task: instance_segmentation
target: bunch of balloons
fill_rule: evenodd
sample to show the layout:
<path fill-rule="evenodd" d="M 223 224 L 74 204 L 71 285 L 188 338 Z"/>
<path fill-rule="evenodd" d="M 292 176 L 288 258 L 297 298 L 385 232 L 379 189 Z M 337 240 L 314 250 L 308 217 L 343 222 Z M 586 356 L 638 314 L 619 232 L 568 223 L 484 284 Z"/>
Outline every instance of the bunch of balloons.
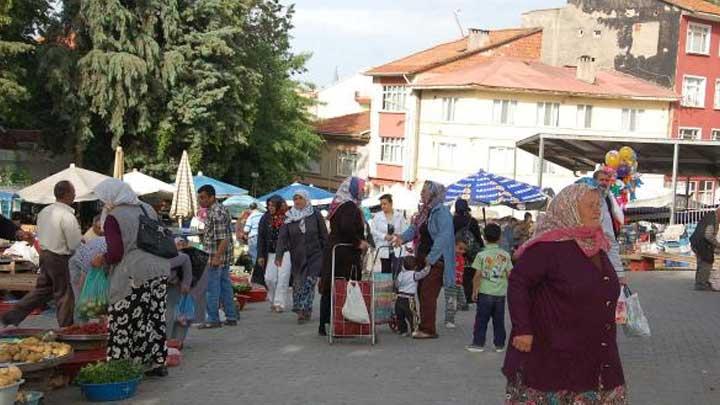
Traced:
<path fill-rule="evenodd" d="M 638 171 L 638 162 L 636 153 L 630 146 L 625 146 L 618 150 L 610 150 L 605 156 L 605 167 L 614 171 L 616 179 L 614 185 L 610 188 L 619 203 L 623 208 L 628 202 L 636 199 L 635 193 L 636 189 L 642 185 Z"/>

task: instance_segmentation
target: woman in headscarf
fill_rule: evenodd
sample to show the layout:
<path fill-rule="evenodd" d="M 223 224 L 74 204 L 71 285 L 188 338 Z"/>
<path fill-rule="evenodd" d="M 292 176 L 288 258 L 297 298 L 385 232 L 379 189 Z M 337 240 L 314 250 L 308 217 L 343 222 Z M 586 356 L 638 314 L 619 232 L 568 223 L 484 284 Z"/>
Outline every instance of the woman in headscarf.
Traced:
<path fill-rule="evenodd" d="M 362 252 L 368 250 L 368 244 L 365 238 L 365 232 L 366 228 L 364 215 L 359 206 L 364 194 L 365 181 L 356 177 L 348 177 L 340 186 L 330 206 L 328 217 L 330 224 L 330 230 L 329 243 L 326 248 L 320 291 L 322 295 L 319 333 L 322 337 L 326 335 L 326 325 L 331 321 L 330 316 L 332 272 L 332 254 L 333 246 L 340 244 L 348 244 L 352 246 L 337 247 L 335 254 L 335 278 L 360 280 L 362 275 Z"/>
<path fill-rule="evenodd" d="M 511 346 L 506 355 L 503 370 L 508 382 L 506 404 L 547 404 L 614 405 L 627 403 L 623 371 L 616 342 L 615 307 L 620 291 L 620 285 L 613 266 L 608 258 L 609 243 L 601 227 L 601 197 L 599 191 L 586 185 L 577 184 L 564 188 L 552 202 L 546 215 L 538 225 L 535 236 L 516 252 L 517 262 L 509 278 L 508 301 L 512 325 Z"/>
<path fill-rule="evenodd" d="M 462 274 L 456 275 L 461 283 L 465 300 L 458 309 L 463 310 L 468 310 L 468 303 L 473 302 L 475 297 L 472 297 L 473 281 L 475 270 L 472 265 L 476 255 L 484 248 L 484 244 L 480 229 L 478 222 L 471 214 L 471 210 L 466 199 L 458 198 L 455 203 L 455 212 L 453 218 L 454 229 L 457 239 L 463 240 L 467 246 L 467 251 L 464 258 L 465 258 Z"/>
<path fill-rule="evenodd" d="M 268 300 L 271 304 L 271 312 L 282 313 L 287 307 L 286 299 L 288 292 L 291 269 L 290 252 L 285 252 L 282 262 L 283 266 L 278 268 L 275 263 L 277 246 L 280 230 L 285 223 L 287 207 L 284 199 L 276 194 L 268 198 L 267 205 L 268 210 L 260 219 L 257 242 L 258 250 L 258 265 L 265 269 L 265 281 L 268 292 Z"/>
<path fill-rule="evenodd" d="M 297 190 L 293 197 L 293 207 L 287 213 L 285 223 L 280 229 L 276 249 L 275 265 L 281 269 L 285 263 L 285 253 L 289 251 L 293 281 L 293 310 L 297 315 L 298 324 L 307 323 L 311 318 L 315 287 L 322 268 L 323 251 L 327 243 L 327 228 L 321 214 L 312 206 L 309 194 L 304 190 Z"/>
<path fill-rule="evenodd" d="M 144 365 L 149 376 L 167 376 L 165 364 L 167 355 L 165 313 L 167 297 L 167 282 L 170 271 L 169 260 L 151 254 L 138 248 L 137 239 L 139 228 L 139 216 L 146 212 L 152 219 L 157 219 L 157 215 L 152 207 L 140 202 L 128 184 L 116 179 L 107 179 L 94 188 L 94 193 L 104 203 L 103 216 L 103 226 L 108 248 L 106 254 L 95 256 L 92 265 L 96 267 L 108 265 L 110 269 L 110 284 L 108 318 L 110 335 L 107 350 L 107 359 L 130 359 Z"/>
<path fill-rule="evenodd" d="M 437 299 L 442 287 L 455 287 L 456 280 L 455 273 L 455 236 L 452 216 L 448 208 L 443 203 L 445 199 L 445 187 L 441 184 L 426 180 L 421 193 L 421 201 L 422 205 L 411 226 L 401 236 L 394 238 L 396 246 L 416 239 L 416 256 L 422 267 L 431 267 L 430 274 L 418 282 L 418 291 L 420 303 L 420 315 L 421 321 L 417 331 L 412 336 L 417 339 L 437 338 L 436 321 Z"/>

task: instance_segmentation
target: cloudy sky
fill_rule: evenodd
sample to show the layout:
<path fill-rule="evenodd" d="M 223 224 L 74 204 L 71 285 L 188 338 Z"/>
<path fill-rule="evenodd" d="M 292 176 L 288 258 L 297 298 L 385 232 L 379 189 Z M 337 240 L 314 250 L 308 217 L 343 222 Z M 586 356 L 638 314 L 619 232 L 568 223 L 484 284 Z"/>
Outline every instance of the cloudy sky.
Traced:
<path fill-rule="evenodd" d="M 295 4 L 296 11 L 293 47 L 296 52 L 311 52 L 313 56 L 308 65 L 309 72 L 302 78 L 321 86 L 332 82 L 336 66 L 341 78 L 356 72 L 459 37 L 460 33 L 453 14 L 455 10 L 460 10 L 460 19 L 463 27 L 500 28 L 519 26 L 521 13 L 528 10 L 557 7 L 565 4 L 566 0 L 282 0 L 286 4 Z"/>

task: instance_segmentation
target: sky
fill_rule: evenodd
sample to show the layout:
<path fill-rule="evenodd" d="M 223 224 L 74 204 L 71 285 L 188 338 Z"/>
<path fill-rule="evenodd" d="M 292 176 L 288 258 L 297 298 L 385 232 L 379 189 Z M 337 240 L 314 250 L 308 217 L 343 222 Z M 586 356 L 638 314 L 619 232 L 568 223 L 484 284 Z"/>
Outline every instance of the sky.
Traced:
<path fill-rule="evenodd" d="M 481 28 L 490 29 L 520 26 L 522 13 L 529 10 L 558 7 L 565 4 L 567 0 L 282 0 L 285 5 L 295 4 L 295 11 L 292 48 L 296 53 L 309 52 L 313 55 L 307 66 L 309 71 L 300 78 L 322 87 L 334 81 L 336 68 L 342 78 L 443 42 L 451 41 L 460 37 L 460 31 L 454 16 L 455 10 L 460 10 L 459 16 L 463 28 Z"/>

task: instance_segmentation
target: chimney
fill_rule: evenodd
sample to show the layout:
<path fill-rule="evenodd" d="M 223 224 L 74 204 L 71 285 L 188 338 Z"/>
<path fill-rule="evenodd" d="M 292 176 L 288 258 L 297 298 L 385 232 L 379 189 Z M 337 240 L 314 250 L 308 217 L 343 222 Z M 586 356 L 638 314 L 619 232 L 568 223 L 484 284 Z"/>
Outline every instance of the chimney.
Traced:
<path fill-rule="evenodd" d="M 595 62 L 595 58 L 587 55 L 583 55 L 578 58 L 576 73 L 576 77 L 578 80 L 586 82 L 591 84 L 595 84 L 596 80 L 597 70 Z"/>
<path fill-rule="evenodd" d="M 469 33 L 467 39 L 467 51 L 474 51 L 485 47 L 489 44 L 490 40 L 490 31 L 481 29 L 474 28 L 470 28 Z"/>

